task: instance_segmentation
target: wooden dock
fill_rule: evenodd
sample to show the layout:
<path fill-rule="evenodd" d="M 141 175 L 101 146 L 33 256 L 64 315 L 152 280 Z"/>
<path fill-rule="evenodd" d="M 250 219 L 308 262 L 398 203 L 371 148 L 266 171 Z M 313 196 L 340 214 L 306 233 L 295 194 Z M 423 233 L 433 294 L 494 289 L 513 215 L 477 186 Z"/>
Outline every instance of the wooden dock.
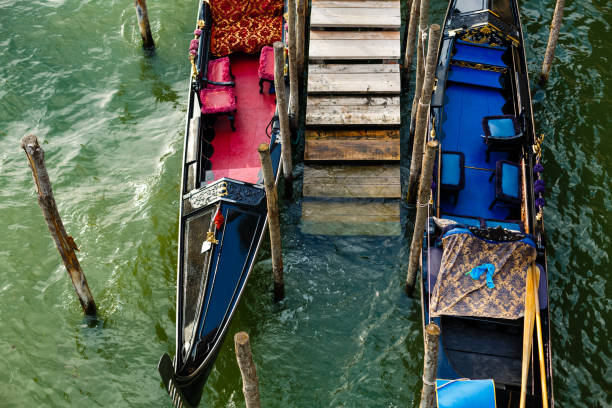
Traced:
<path fill-rule="evenodd" d="M 399 233 L 399 199 L 401 195 L 400 176 L 400 71 L 398 63 L 400 56 L 400 32 L 401 20 L 399 0 L 312 0 L 308 68 L 302 221 L 302 230 L 307 233 L 330 235 L 394 235 Z"/>

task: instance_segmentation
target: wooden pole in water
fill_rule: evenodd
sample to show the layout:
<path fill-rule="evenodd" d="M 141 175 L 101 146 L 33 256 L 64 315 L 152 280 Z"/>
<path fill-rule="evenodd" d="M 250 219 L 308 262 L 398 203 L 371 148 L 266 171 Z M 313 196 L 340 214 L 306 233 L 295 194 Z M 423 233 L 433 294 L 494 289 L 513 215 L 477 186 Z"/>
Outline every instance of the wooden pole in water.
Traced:
<path fill-rule="evenodd" d="M 290 95 L 289 100 L 289 113 L 291 125 L 294 130 L 297 126 L 297 117 L 299 110 L 299 105 L 298 98 L 299 94 L 297 61 L 296 44 L 296 0 L 288 0 L 288 40 L 289 62 Z"/>
<path fill-rule="evenodd" d="M 135 0 L 134 4 L 136 11 L 138 22 L 139 27 L 143 43 L 143 48 L 148 49 L 154 48 L 155 45 L 153 39 L 150 27 L 147 8 L 146 4 L 146 0 Z"/>
<path fill-rule="evenodd" d="M 75 252 L 79 250 L 72 237 L 67 234 L 57 208 L 44 160 L 44 151 L 40 146 L 35 135 L 27 135 L 22 138 L 21 145 L 26 154 L 37 189 L 38 197 L 38 202 L 42 211 L 52 237 L 61 256 L 66 269 L 70 277 L 84 313 L 92 316 L 96 315 L 97 308 L 90 290 L 85 276 L 81 268 Z"/>
<path fill-rule="evenodd" d="M 264 143 L 259 145 L 258 150 L 262 167 L 266 194 L 268 218 L 268 225 L 270 237 L 274 282 L 274 297 L 275 301 L 281 301 L 284 297 L 284 289 L 283 266 L 280 228 L 279 219 L 278 200 L 277 193 L 268 144 Z"/>
<path fill-rule="evenodd" d="M 407 41 L 404 59 L 404 68 L 406 71 L 406 77 L 409 82 L 414 53 L 416 47 L 417 29 L 417 23 L 419 15 L 419 10 L 420 0 L 412 0 L 410 9 L 409 22 L 407 37 Z"/>
<path fill-rule="evenodd" d="M 296 29 L 297 43 L 296 47 L 297 61 L 297 71 L 300 78 L 303 77 L 304 64 L 305 58 L 305 35 L 306 13 L 306 0 L 297 0 L 297 16 Z"/>
<path fill-rule="evenodd" d="M 428 142 L 424 158 L 424 167 L 421 176 L 417 206 L 417 212 L 414 229 L 409 258 L 409 264 L 406 282 L 406 295 L 411 296 L 413 292 L 415 284 L 417 272 L 419 268 L 423 241 L 423 234 L 425 229 L 428 216 L 428 208 L 431 195 L 431 185 L 435 158 L 438 145 L 438 141 L 434 140 Z"/>
<path fill-rule="evenodd" d="M 554 57 L 554 55 L 561 28 L 565 0 L 557 0 L 552 22 L 551 24 L 548 42 L 541 73 L 540 82 L 543 83 L 547 82 Z"/>
<path fill-rule="evenodd" d="M 293 178 L 292 173 L 293 169 L 291 151 L 291 130 L 288 113 L 284 69 L 285 65 L 284 52 L 284 44 L 281 42 L 274 42 L 274 48 L 275 64 L 274 66 L 277 107 L 277 112 L 279 116 L 281 137 L 281 156 L 283 172 L 285 183 L 285 193 L 289 198 L 292 194 L 292 184 Z"/>
<path fill-rule="evenodd" d="M 419 20 L 419 25 L 417 35 L 417 66 L 415 90 L 411 112 L 410 135 L 413 136 L 415 132 L 415 123 L 419 98 L 421 94 L 425 75 L 425 43 L 428 25 L 429 9 L 429 0 L 420 0 Z"/>
<path fill-rule="evenodd" d="M 430 323 L 425 328 L 425 346 L 423 379 L 423 386 L 421 396 L 420 408 L 435 408 L 436 392 L 436 380 L 438 360 L 439 340 L 441 329 L 434 323 Z"/>
<path fill-rule="evenodd" d="M 432 96 L 440 33 L 440 26 L 435 24 L 430 27 L 426 72 L 419 100 L 413 145 L 409 180 L 407 201 L 411 203 L 415 200 L 422 163 L 423 149 L 428 126 L 429 106 Z"/>
<path fill-rule="evenodd" d="M 235 334 L 234 338 L 236 358 L 240 369 L 243 383 L 243 392 L 247 408 L 260 408 L 260 399 L 258 378 L 255 365 L 253 361 L 249 338 L 249 335 L 245 332 L 240 332 Z"/>

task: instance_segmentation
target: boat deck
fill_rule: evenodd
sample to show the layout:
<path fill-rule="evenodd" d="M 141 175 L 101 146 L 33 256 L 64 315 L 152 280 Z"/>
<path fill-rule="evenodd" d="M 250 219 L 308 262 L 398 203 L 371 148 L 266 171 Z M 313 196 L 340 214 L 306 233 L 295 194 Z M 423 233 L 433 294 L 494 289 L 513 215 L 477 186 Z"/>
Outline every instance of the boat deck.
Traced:
<path fill-rule="evenodd" d="M 213 134 L 206 135 L 202 153 L 210 161 L 202 178 L 208 183 L 224 177 L 230 178 L 251 183 L 257 183 L 260 177 L 261 166 L 257 148 L 260 143 L 269 143 L 269 139 L 266 133 L 266 129 L 275 112 L 275 95 L 268 94 L 266 85 L 263 95 L 259 93 L 259 82 L 258 73 L 259 55 L 234 54 L 230 56 L 232 73 L 235 77 L 235 90 L 237 98 L 237 111 L 235 115 L 236 132 L 231 130 L 229 121 L 226 116 L 221 116 L 215 120 Z"/>
<path fill-rule="evenodd" d="M 309 66 L 308 71 L 302 216 L 302 229 L 305 233 L 327 235 L 394 235 L 399 233 L 399 199 L 401 194 L 399 160 L 400 156 L 400 70 L 397 62 L 400 56 L 400 2 L 396 0 L 357 1 L 347 0 L 313 0 L 310 18 Z"/>

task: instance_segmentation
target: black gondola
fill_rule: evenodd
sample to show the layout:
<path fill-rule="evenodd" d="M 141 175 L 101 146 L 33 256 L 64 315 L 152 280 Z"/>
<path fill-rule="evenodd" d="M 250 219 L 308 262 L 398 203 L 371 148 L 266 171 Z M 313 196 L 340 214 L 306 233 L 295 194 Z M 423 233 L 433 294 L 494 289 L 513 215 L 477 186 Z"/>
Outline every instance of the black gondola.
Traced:
<path fill-rule="evenodd" d="M 540 375 L 537 330 L 533 331 L 526 391 L 526 407 L 545 407 L 540 378 L 545 378 L 548 407 L 554 406 L 547 274 L 544 229 L 542 217 L 543 191 L 539 161 L 541 139 L 536 137 L 533 119 L 528 74 L 517 0 L 451 0 L 446 14 L 436 71 L 437 83 L 430 107 L 430 128 L 440 147 L 434 171 L 433 201 L 423 243 L 421 292 L 424 325 L 434 321 L 441 329 L 436 388 L 439 407 L 519 407 L 521 397 L 522 369 L 524 341 L 525 289 L 527 278 L 540 272 L 538 292 L 542 336 L 544 377 Z"/>
<path fill-rule="evenodd" d="M 175 406 L 195 407 L 199 404 L 204 387 L 243 292 L 264 234 L 267 218 L 265 193 L 257 148 L 260 143 L 269 143 L 274 173 L 278 175 L 281 150 L 278 119 L 275 115 L 275 97 L 272 91 L 264 93 L 260 91 L 261 62 L 258 50 L 269 43 L 256 45 L 250 52 L 234 52 L 221 49 L 216 53 L 211 42 L 224 40 L 222 31 L 215 41 L 215 6 L 222 2 L 200 1 L 197 25 L 191 45 L 192 73 L 189 83 L 189 95 L 181 188 L 177 277 L 176 324 L 176 349 L 174 359 L 165 353 L 159 362 L 158 370 Z M 281 39 L 283 1 L 270 1 L 264 6 L 274 8 L 266 18 L 269 38 Z M 209 90 L 223 98 L 230 95 L 233 106 L 226 112 L 205 110 Z M 216 11 L 235 3 L 241 10 L 247 2 L 225 1 Z M 257 4 L 252 19 L 259 19 L 263 5 Z M 215 79 L 212 75 L 231 75 L 227 78 Z M 226 25 L 235 24 L 237 12 Z M 226 64 L 223 70 L 217 69 L 221 63 Z"/>

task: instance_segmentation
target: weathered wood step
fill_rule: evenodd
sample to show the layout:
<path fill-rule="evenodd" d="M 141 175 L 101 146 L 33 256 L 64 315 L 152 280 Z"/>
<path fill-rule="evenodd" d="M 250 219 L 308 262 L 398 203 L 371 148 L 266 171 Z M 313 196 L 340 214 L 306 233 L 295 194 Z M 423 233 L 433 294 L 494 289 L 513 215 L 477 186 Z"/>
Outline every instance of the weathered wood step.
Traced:
<path fill-rule="evenodd" d="M 398 31 L 311 31 L 310 35 L 309 52 L 309 61 L 357 60 L 378 60 L 391 61 L 398 60 L 400 55 L 400 35 Z"/>
<path fill-rule="evenodd" d="M 392 29 L 399 30 L 401 23 L 401 18 L 400 5 L 399 1 L 369 1 L 365 2 L 351 1 L 315 1 L 312 2 L 310 28 L 351 27 L 371 27 L 385 29 Z"/>
<path fill-rule="evenodd" d="M 313 126 L 361 125 L 374 126 L 400 126 L 400 101 L 399 96 L 389 97 L 332 97 L 308 96 L 307 101 L 306 126 Z"/>
<path fill-rule="evenodd" d="M 307 130 L 305 134 L 305 145 L 304 160 L 309 161 L 398 161 L 400 157 L 400 137 L 399 130 L 357 130 L 353 131 L 341 130 Z"/>
<path fill-rule="evenodd" d="M 399 203 L 396 199 L 390 202 L 370 202 L 348 201 L 335 202 L 319 201 L 302 201 L 302 214 L 301 229 L 303 233 L 321 235 L 364 235 L 387 236 L 398 235 L 401 231 Z"/>
<path fill-rule="evenodd" d="M 322 165 L 304 164 L 303 197 L 310 197 L 381 198 L 397 198 L 401 197 L 400 172 L 399 164 L 347 165 Z"/>
<path fill-rule="evenodd" d="M 401 91 L 399 68 L 399 64 L 313 64 L 309 66 L 308 83 L 308 94 L 386 94 L 399 95 Z"/>

